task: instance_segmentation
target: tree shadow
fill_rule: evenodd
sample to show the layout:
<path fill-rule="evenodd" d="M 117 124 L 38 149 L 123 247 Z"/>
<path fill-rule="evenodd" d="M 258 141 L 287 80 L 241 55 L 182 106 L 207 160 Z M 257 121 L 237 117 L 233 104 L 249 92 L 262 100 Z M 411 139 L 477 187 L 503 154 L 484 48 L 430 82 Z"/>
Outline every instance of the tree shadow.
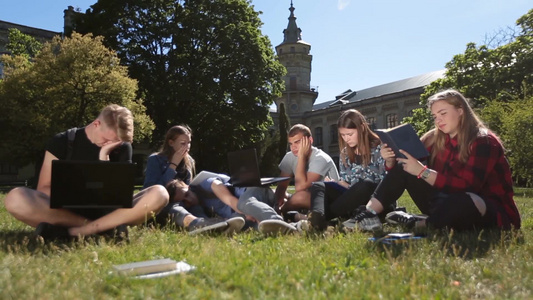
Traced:
<path fill-rule="evenodd" d="M 0 232 L 0 250 L 6 253 L 27 252 L 32 253 L 37 252 L 41 252 L 43 248 L 43 241 L 38 238 L 33 231 L 27 230 L 5 230 Z"/>

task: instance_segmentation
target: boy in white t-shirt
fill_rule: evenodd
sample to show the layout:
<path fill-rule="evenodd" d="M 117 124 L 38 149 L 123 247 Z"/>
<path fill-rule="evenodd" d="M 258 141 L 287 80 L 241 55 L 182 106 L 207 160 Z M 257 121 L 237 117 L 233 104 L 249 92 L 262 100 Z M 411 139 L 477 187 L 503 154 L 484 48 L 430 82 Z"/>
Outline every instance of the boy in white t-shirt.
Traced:
<path fill-rule="evenodd" d="M 306 126 L 302 124 L 296 124 L 290 130 L 288 134 L 288 142 L 291 150 L 285 155 L 279 165 L 280 171 L 280 176 L 287 177 L 294 177 L 295 187 L 295 192 L 292 196 L 285 193 L 290 181 L 284 181 L 278 184 L 275 194 L 279 211 L 283 214 L 292 211 L 310 208 L 310 195 L 308 188 L 316 181 L 322 181 L 330 179 L 337 181 L 339 180 L 339 174 L 333 159 L 325 152 L 317 148 L 312 146 L 313 140 L 310 129 Z"/>

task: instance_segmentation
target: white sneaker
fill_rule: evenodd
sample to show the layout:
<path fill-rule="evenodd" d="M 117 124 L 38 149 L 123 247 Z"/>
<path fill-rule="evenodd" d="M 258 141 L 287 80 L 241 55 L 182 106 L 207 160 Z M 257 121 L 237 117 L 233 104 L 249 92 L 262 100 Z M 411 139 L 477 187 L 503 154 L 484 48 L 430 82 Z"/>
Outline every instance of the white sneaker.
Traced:
<path fill-rule="evenodd" d="M 304 219 L 294 223 L 290 223 L 290 225 L 294 226 L 297 230 L 297 231 L 301 233 L 301 232 L 305 232 L 309 231 L 311 226 L 310 227 L 310 223 L 308 220 Z"/>
<path fill-rule="evenodd" d="M 262 234 L 267 236 L 274 235 L 288 234 L 291 233 L 299 231 L 296 227 L 288 223 L 281 220 L 269 219 L 271 220 L 265 220 L 259 223 L 258 228 L 259 232 L 263 233 Z"/>
<path fill-rule="evenodd" d="M 245 224 L 245 222 L 244 218 L 240 217 L 235 217 L 225 220 L 228 225 L 228 226 L 223 232 L 223 234 L 230 236 L 241 231 Z"/>
<path fill-rule="evenodd" d="M 196 218 L 187 228 L 189 235 L 195 235 L 203 233 L 207 234 L 208 233 L 219 233 L 225 231 L 229 224 L 225 221 L 220 221 L 213 219 Z"/>

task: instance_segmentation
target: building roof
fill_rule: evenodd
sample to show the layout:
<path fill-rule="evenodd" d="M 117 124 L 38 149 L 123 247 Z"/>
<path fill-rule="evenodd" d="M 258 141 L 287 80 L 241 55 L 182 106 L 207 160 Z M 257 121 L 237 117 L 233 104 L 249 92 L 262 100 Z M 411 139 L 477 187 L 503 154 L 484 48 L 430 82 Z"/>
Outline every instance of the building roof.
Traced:
<path fill-rule="evenodd" d="M 446 70 L 442 70 L 436 71 L 405 79 L 400 80 L 380 85 L 357 91 L 347 90 L 336 96 L 336 99 L 313 105 L 313 111 L 327 108 L 333 105 L 350 103 L 396 93 L 413 89 L 423 87 L 440 78 L 443 78 Z"/>

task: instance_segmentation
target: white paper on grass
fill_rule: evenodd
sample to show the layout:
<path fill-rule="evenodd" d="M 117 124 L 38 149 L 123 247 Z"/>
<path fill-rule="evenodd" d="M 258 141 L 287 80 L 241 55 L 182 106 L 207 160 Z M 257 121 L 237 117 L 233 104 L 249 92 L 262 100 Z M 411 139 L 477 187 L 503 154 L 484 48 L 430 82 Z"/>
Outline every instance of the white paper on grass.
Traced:
<path fill-rule="evenodd" d="M 176 269 L 174 270 L 162 272 L 147 274 L 135 276 L 134 278 L 140 279 L 144 279 L 159 278 L 168 276 L 176 274 L 188 272 L 193 270 L 197 268 L 183 261 L 180 261 L 176 263 Z"/>

